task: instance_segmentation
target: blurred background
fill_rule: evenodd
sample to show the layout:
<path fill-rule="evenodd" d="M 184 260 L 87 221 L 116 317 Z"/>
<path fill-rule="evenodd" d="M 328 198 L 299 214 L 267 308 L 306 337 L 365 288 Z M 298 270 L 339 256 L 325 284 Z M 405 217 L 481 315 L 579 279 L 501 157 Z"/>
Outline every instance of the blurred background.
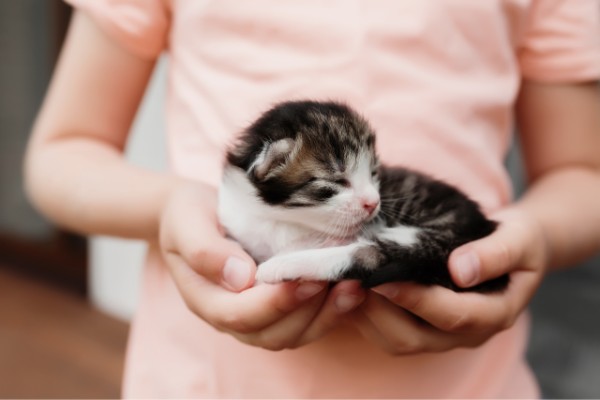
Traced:
<path fill-rule="evenodd" d="M 138 292 L 138 280 L 145 249 L 144 243 L 104 237 L 85 238 L 63 231 L 40 217 L 27 202 L 22 187 L 22 170 L 23 154 L 32 123 L 45 91 L 68 25 L 71 9 L 58 0 L 0 0 L 0 196 L 0 398 L 118 398 L 129 321 L 135 309 Z M 600 398 L 600 289 L 600 256 L 574 269 L 549 275 L 531 304 L 533 326 L 528 357 L 541 384 L 544 398 Z M 168 60 L 164 57 L 159 62 L 135 123 L 126 154 L 132 163 L 159 171 L 165 168 L 162 109 L 165 92 L 165 70 Z M 518 146 L 516 142 L 507 161 L 518 194 L 524 189 Z"/>

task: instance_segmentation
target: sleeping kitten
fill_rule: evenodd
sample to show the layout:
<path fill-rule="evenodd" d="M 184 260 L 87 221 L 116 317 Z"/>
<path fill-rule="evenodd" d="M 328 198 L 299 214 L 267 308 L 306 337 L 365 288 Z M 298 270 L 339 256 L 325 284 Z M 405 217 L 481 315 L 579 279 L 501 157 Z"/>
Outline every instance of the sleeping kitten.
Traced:
<path fill-rule="evenodd" d="M 281 103 L 264 114 L 244 132 L 239 141 L 228 153 L 219 198 L 218 215 L 228 234 L 239 242 L 259 263 L 256 280 L 271 283 L 294 279 L 336 281 L 344 279 L 359 279 L 366 288 L 391 281 L 402 280 L 441 285 L 456 290 L 462 290 L 453 283 L 447 268 L 448 257 L 452 250 L 465 243 L 486 236 L 495 230 L 496 223 L 485 218 L 477 204 L 453 187 L 407 169 L 380 165 L 375 149 L 375 135 L 366 120 L 345 105 L 332 102 L 297 101 Z M 490 291 L 503 289 L 508 281 L 507 275 L 467 290 Z"/>

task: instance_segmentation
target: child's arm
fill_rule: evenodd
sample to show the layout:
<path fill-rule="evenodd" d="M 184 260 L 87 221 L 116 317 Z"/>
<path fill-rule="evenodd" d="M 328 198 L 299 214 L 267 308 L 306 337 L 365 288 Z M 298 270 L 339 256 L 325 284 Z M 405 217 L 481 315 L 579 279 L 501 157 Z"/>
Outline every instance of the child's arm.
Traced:
<path fill-rule="evenodd" d="M 127 165 L 122 155 L 130 126 L 154 65 L 154 60 L 142 60 L 114 44 L 85 17 L 76 15 L 46 97 L 34 126 L 26 157 L 26 188 L 33 203 L 47 216 L 63 226 L 85 233 L 98 233 L 137 238 L 152 238 L 157 236 L 158 228 L 157 217 L 169 191 L 177 182 L 170 177 L 147 172 Z"/>
<path fill-rule="evenodd" d="M 76 14 L 48 93 L 35 125 L 26 158 L 26 180 L 27 190 L 33 202 L 44 214 L 61 225 L 80 232 L 102 234 L 145 239 L 160 247 L 177 286 L 188 307 L 207 322 L 247 343 L 270 348 L 295 347 L 315 339 L 334 326 L 342 315 L 335 306 L 335 302 L 349 296 L 354 300 L 351 309 L 361 301 L 363 293 L 352 282 L 339 285 L 328 293 L 322 284 L 308 283 L 259 286 L 235 293 L 252 285 L 255 268 L 254 263 L 238 244 L 224 238 L 219 230 L 215 214 L 216 190 L 209 186 L 168 175 L 141 170 L 126 163 L 122 155 L 129 129 L 153 68 L 154 60 L 143 60 L 131 54 L 109 39 L 86 16 Z M 228 260 L 238 260 L 229 263 L 230 268 L 224 268 Z"/>
<path fill-rule="evenodd" d="M 519 202 L 519 206 L 539 220 L 549 242 L 549 260 L 551 269 L 571 266 L 593 255 L 600 249 L 600 87 L 597 82 L 576 84 L 552 85 L 529 83 L 524 85 L 517 108 L 525 161 L 530 185 L 525 197 Z"/>
<path fill-rule="evenodd" d="M 499 229 L 488 237 L 461 247 L 450 256 L 449 267 L 454 279 L 460 286 L 470 286 L 510 272 L 511 282 L 506 292 L 496 294 L 458 293 L 439 287 L 424 287 L 408 283 L 383 285 L 375 290 L 382 295 L 370 294 L 356 315 L 356 324 L 364 335 L 391 353 L 398 354 L 426 351 L 441 351 L 456 347 L 478 345 L 496 333 L 511 326 L 529 302 L 547 269 L 572 265 L 600 250 L 600 97 L 597 82 L 577 84 L 545 84 L 524 82 L 517 106 L 517 112 L 530 186 L 523 199 L 492 216 L 501 222 Z M 405 309 L 431 324 L 418 323 Z"/>

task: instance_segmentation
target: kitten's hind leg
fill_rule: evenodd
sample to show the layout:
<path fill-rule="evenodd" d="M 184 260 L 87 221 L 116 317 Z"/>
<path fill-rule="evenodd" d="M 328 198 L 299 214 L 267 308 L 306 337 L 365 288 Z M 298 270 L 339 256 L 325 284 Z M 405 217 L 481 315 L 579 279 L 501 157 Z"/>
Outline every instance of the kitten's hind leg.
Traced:
<path fill-rule="evenodd" d="M 360 240 L 351 244 L 343 246 L 324 248 L 303 250 L 275 256 L 259 265 L 256 277 L 257 282 L 274 283 L 283 281 L 300 279 L 305 280 L 336 281 L 342 279 L 356 264 L 356 259 L 362 259 L 363 268 L 367 268 L 371 265 L 376 266 L 377 262 L 369 262 L 378 260 L 379 255 L 376 251 L 373 243 L 365 240 Z"/>
<path fill-rule="evenodd" d="M 370 288 L 385 283 L 397 281 L 410 281 L 422 284 L 436 284 L 456 290 L 459 289 L 453 282 L 447 269 L 446 264 L 437 260 L 426 257 L 419 257 L 409 253 L 403 254 L 396 253 L 393 258 L 388 258 L 386 263 L 379 266 L 376 270 L 365 273 L 365 271 L 355 270 L 351 274 L 347 274 L 344 278 L 349 279 L 361 279 L 363 287 Z"/>
<path fill-rule="evenodd" d="M 397 281 L 410 281 L 421 284 L 430 285 L 439 285 L 458 292 L 464 292 L 469 291 L 485 293 L 499 292 L 505 289 L 509 283 L 509 275 L 504 275 L 469 288 L 461 288 L 454 283 L 447 266 L 447 255 L 421 249 L 408 249 L 391 246 L 387 243 L 380 243 L 382 254 L 385 254 L 384 261 L 376 270 L 368 270 L 357 268 L 350 269 L 343 279 L 360 279 L 363 287 L 370 288 L 385 283 Z"/>

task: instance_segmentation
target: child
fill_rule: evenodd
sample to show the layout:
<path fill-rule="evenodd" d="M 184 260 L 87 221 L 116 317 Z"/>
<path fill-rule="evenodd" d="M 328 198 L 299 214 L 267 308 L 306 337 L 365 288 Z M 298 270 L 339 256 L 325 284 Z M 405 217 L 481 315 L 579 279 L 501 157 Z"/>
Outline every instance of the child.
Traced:
<path fill-rule="evenodd" d="M 124 383 L 125 397 L 463 397 L 537 397 L 538 387 L 523 357 L 528 331 L 525 309 L 547 269 L 572 264 L 600 249 L 600 105 L 596 81 L 600 78 L 599 3 L 594 0 L 508 0 L 298 1 L 70 0 L 78 9 L 46 99 L 34 127 L 26 164 L 27 188 L 35 205 L 59 224 L 78 231 L 141 238 L 150 241 L 140 306 L 132 326 Z M 450 256 L 449 267 L 455 283 L 465 287 L 510 272 L 510 288 L 499 294 L 456 293 L 443 288 L 393 282 L 365 292 L 354 281 L 342 282 L 330 289 L 318 282 L 252 286 L 256 264 L 237 244 L 224 238 L 215 216 L 216 191 L 224 149 L 239 130 L 278 100 L 303 99 L 341 99 L 364 114 L 377 130 L 379 151 L 385 161 L 415 168 L 460 187 L 501 224 L 495 234 L 459 248 Z M 171 174 L 162 175 L 131 167 L 121 157 L 127 134 L 157 56 L 164 50 L 169 53 L 169 92 L 166 112 Z M 520 201 L 512 203 L 509 182 L 502 161 L 510 140 L 513 115 L 518 123 L 531 188 Z"/>

